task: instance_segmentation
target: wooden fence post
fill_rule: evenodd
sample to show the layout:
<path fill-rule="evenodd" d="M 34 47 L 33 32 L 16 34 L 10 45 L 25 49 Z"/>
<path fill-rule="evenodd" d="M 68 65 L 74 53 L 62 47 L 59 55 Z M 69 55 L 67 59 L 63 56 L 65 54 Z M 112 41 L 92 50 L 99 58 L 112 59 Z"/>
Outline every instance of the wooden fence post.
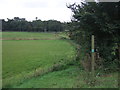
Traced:
<path fill-rule="evenodd" d="M 119 57 L 118 61 L 119 59 L 118 64 L 118 70 L 119 68 L 118 73 L 118 87 L 120 90 L 120 65 L 119 67 L 120 63 L 120 44 L 118 44 L 118 51 Z"/>
<path fill-rule="evenodd" d="M 94 71 L 95 62 L 94 58 L 95 60 L 94 55 L 94 51 L 95 53 L 94 48 L 94 35 L 92 35 L 91 41 L 92 39 L 91 43 L 92 41 L 91 46 L 92 49 L 91 52 L 92 56 L 91 54 L 92 58 L 92 62 L 91 63 L 92 69 L 91 67 L 92 71 L 92 77 L 94 77 L 95 69 Z"/>

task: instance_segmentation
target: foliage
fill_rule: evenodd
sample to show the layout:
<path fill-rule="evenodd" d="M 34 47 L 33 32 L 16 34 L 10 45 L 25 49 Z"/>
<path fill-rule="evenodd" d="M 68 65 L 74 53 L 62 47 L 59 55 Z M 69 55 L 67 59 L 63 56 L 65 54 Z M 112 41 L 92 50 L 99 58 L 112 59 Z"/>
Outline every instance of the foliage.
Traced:
<path fill-rule="evenodd" d="M 101 56 L 104 60 L 104 64 L 105 66 L 109 66 L 114 61 L 119 58 L 118 57 L 116 51 L 117 50 L 120 43 L 120 8 L 120 2 L 97 2 L 99 3 L 93 2 L 84 2 L 80 4 L 73 4 L 68 6 L 72 11 L 73 12 L 72 27 L 73 29 L 70 30 L 71 35 L 70 33 L 71 38 L 81 45 L 81 49 L 84 53 L 90 53 L 91 43 L 91 35 L 95 35 L 95 45 L 96 49 L 100 54 L 100 58 Z M 83 54 L 85 55 L 87 54 Z"/>
<path fill-rule="evenodd" d="M 57 32 L 62 31 L 65 29 L 63 27 L 64 23 L 59 22 L 61 21 L 53 20 L 44 21 L 38 20 L 34 20 L 31 22 L 24 19 L 25 18 L 14 17 L 14 19 L 8 19 L 6 22 L 3 18 L 2 22 L 3 24 L 3 29 L 1 30 L 6 31 L 20 31 L 35 32 Z"/>

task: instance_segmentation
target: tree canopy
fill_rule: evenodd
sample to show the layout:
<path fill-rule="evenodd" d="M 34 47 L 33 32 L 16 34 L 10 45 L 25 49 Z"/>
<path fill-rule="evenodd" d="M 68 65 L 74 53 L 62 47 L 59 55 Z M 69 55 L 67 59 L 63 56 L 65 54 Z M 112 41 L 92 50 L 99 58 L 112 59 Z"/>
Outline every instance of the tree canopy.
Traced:
<path fill-rule="evenodd" d="M 113 63 L 113 61 L 117 62 L 116 61 L 118 58 L 116 51 L 116 49 L 118 49 L 120 45 L 120 10 L 120 2 L 84 2 L 80 4 L 74 4 L 67 6 L 72 10 L 73 14 L 73 17 L 71 25 L 72 26 L 70 32 L 71 33 L 70 35 L 71 39 L 75 40 L 78 44 L 80 44 L 84 53 L 90 53 L 91 51 L 91 35 L 95 35 L 95 46 L 98 51 L 100 54 L 100 55 L 104 60 L 105 66 L 107 61 L 107 64 Z"/>
<path fill-rule="evenodd" d="M 28 21 L 24 18 L 14 17 L 14 19 L 8 19 L 6 22 L 3 18 L 2 23 L 3 21 L 2 25 L 3 23 L 3 29 L 1 30 L 6 31 L 26 31 L 31 32 L 29 31 L 36 32 L 54 32 L 63 31 L 64 29 L 64 24 L 63 26 L 64 23 L 59 22 L 61 21 L 54 20 L 42 21 L 38 19 L 37 18 L 36 16 L 36 20 L 31 21 L 33 22 Z"/>

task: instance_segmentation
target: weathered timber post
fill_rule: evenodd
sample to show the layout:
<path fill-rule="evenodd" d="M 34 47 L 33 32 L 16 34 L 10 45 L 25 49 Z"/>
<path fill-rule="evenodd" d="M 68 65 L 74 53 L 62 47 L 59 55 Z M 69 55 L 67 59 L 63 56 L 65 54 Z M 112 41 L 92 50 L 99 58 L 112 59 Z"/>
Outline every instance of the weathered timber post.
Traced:
<path fill-rule="evenodd" d="M 94 35 L 92 35 L 91 41 L 92 39 L 91 43 L 92 41 L 91 46 L 92 50 L 91 51 L 91 55 L 92 58 L 91 61 L 92 59 L 91 64 L 92 68 L 91 66 L 92 72 L 92 77 L 94 77 L 95 69 L 94 70 L 95 62 L 94 58 L 95 60 L 94 55 Z"/>
<path fill-rule="evenodd" d="M 118 44 L 118 51 L 119 57 L 118 61 L 119 59 L 118 64 L 118 70 L 119 68 L 118 73 L 118 86 L 119 90 L 120 90 L 120 44 Z"/>
<path fill-rule="evenodd" d="M 119 43 L 118 47 L 119 59 L 120 61 L 120 45 Z"/>

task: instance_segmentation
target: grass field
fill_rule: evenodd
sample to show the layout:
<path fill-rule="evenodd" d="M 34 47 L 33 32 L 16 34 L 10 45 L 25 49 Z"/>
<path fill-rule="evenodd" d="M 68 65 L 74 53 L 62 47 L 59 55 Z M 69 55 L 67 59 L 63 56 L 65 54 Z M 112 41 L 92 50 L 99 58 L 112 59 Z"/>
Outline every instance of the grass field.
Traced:
<path fill-rule="evenodd" d="M 89 85 L 89 77 L 87 77 L 87 73 L 82 69 L 78 66 L 80 62 L 76 62 L 75 59 L 76 53 L 75 46 L 73 46 L 69 40 L 65 40 L 61 39 L 61 36 L 66 37 L 65 34 L 59 33 L 58 34 L 52 33 L 42 33 L 22 32 L 3 32 L 2 35 L 2 47 L 2 59 L 3 57 L 2 63 L 3 87 L 16 88 L 91 88 L 89 87 L 96 88 L 116 88 L 118 84 L 117 80 L 118 76 L 118 74 L 117 73 L 113 73 L 96 77 L 96 82 L 94 86 Z"/>
<path fill-rule="evenodd" d="M 45 75 L 41 77 L 35 77 L 31 79 L 27 80 L 23 83 L 17 84 L 19 85 L 14 86 L 14 88 L 116 88 L 118 87 L 117 84 L 118 83 L 117 78 L 117 73 L 110 74 L 107 76 L 96 77 L 95 80 L 96 80 L 94 85 L 90 85 L 90 82 L 88 82 L 90 77 L 86 78 L 87 75 L 85 71 L 80 69 L 78 66 L 70 66 L 70 67 L 64 70 L 54 72 L 50 72 L 50 73 Z"/>
<path fill-rule="evenodd" d="M 35 33 L 19 32 L 3 32 L 3 38 L 7 38 L 10 37 L 9 40 L 3 40 L 3 61 L 3 85 L 8 86 L 9 86 L 13 83 L 16 83 L 16 81 L 18 82 L 24 78 L 28 78 L 41 73 L 46 72 L 51 68 L 56 65 L 60 63 L 60 64 L 62 63 L 63 64 L 68 62 L 73 59 L 74 59 L 75 54 L 75 50 L 73 46 L 69 45 L 71 44 L 64 40 L 59 40 L 54 34 L 48 33 Z M 29 37 L 40 39 L 44 39 L 42 40 L 12 40 L 13 36 L 15 38 L 31 38 Z M 55 39 L 53 40 L 49 40 L 50 38 Z"/>
<path fill-rule="evenodd" d="M 58 38 L 56 34 L 52 33 L 44 33 L 30 32 L 6 32 L 2 33 L 2 38 L 5 39 L 57 39 Z"/>

